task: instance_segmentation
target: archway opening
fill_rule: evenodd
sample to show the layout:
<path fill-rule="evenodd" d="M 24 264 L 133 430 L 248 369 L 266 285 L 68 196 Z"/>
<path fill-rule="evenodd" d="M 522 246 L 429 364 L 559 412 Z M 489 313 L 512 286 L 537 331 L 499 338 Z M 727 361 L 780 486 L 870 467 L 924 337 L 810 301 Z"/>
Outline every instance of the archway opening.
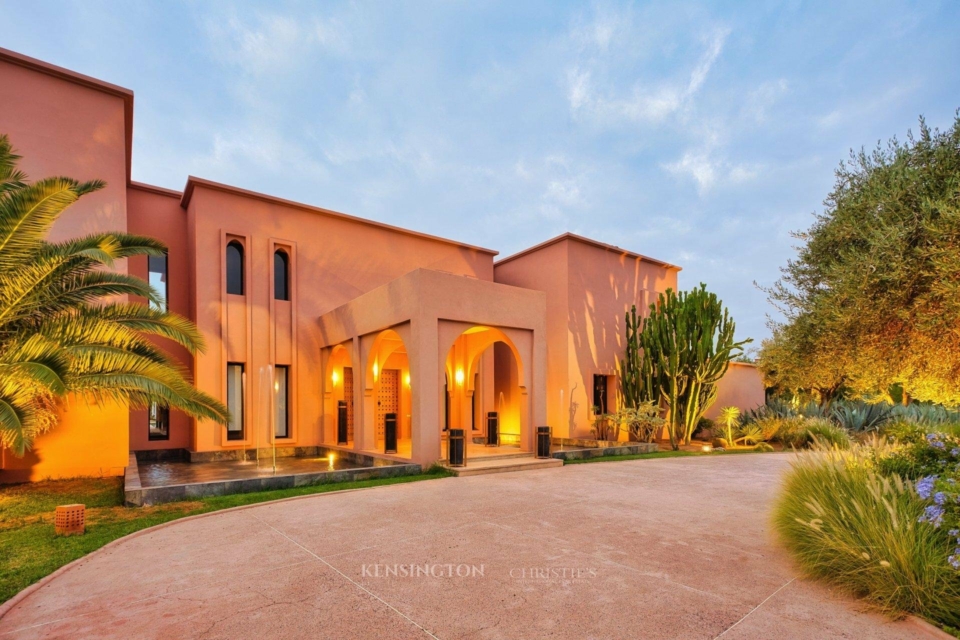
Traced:
<path fill-rule="evenodd" d="M 329 378 L 326 382 L 330 385 L 332 403 L 331 412 L 334 418 L 333 434 L 327 438 L 328 442 L 353 447 L 355 434 L 355 404 L 353 364 L 351 354 L 351 350 L 348 345 L 336 345 L 331 352 L 328 366 Z"/>
<path fill-rule="evenodd" d="M 411 458 L 413 442 L 411 382 L 408 353 L 402 337 L 394 330 L 388 329 L 378 333 L 369 352 L 365 372 L 364 405 L 365 409 L 363 449 L 370 452 L 385 453 L 405 458 Z"/>
<path fill-rule="evenodd" d="M 485 326 L 475 326 L 464 331 L 457 337 L 448 351 L 444 366 L 443 384 L 440 389 L 443 406 L 443 457 L 447 457 L 448 428 L 463 429 L 466 441 L 467 458 L 498 456 L 524 453 L 524 433 L 529 426 L 524 411 L 524 396 L 522 360 L 512 340 L 501 329 Z"/>

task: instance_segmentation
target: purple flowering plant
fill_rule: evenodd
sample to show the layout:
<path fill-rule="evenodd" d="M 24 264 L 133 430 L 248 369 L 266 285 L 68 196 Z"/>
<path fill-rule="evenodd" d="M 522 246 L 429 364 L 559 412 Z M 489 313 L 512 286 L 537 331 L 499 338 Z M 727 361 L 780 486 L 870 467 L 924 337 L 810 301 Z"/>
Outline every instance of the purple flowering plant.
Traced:
<path fill-rule="evenodd" d="M 928 448 L 926 451 L 916 451 L 924 461 L 924 468 L 927 474 L 915 481 L 915 489 L 918 496 L 929 503 L 917 521 L 939 528 L 945 528 L 952 544 L 952 551 L 948 558 L 949 565 L 960 572 L 960 441 L 957 437 L 941 433 L 927 433 L 923 442 L 914 445 L 914 449 Z"/>

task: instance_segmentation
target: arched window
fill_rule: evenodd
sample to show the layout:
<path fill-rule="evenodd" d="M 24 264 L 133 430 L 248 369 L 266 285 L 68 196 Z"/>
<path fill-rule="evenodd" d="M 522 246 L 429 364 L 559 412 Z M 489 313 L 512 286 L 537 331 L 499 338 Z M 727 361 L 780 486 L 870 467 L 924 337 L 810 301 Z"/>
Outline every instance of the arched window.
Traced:
<path fill-rule="evenodd" d="M 283 300 L 285 301 L 290 299 L 289 292 L 288 257 L 285 251 L 278 249 L 274 255 L 274 296 L 276 300 Z"/>
<path fill-rule="evenodd" d="M 244 295 L 244 257 L 242 245 L 238 241 L 233 241 L 228 244 L 226 251 L 227 289 L 227 294 Z"/>

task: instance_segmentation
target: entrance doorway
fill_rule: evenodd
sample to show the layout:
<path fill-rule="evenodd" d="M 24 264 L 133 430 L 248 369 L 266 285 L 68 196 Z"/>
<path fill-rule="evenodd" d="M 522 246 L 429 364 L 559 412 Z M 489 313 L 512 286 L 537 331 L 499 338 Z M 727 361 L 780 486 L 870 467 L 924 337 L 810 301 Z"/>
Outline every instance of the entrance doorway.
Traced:
<path fill-rule="evenodd" d="M 399 417 L 400 369 L 383 369 L 379 377 L 379 391 L 377 401 L 376 426 L 376 435 L 378 442 L 385 439 L 385 418 L 387 413 L 395 413 Z"/>

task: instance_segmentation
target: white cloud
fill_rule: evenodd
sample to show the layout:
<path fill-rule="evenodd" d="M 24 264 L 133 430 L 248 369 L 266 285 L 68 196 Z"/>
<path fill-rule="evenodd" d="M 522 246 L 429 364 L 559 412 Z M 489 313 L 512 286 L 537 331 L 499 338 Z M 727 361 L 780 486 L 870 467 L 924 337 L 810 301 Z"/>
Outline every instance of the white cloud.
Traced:
<path fill-rule="evenodd" d="M 730 30 L 717 28 L 706 41 L 706 46 L 690 74 L 684 78 L 677 78 L 656 84 L 645 84 L 640 81 L 635 82 L 627 95 L 617 95 L 616 91 L 604 92 L 594 86 L 592 67 L 597 65 L 596 61 L 588 60 L 569 69 L 567 76 L 567 96 L 570 107 L 575 115 L 585 116 L 602 124 L 611 125 L 622 121 L 635 122 L 660 122 L 689 105 L 705 83 L 713 65 L 721 53 Z"/>
<path fill-rule="evenodd" d="M 255 75 L 289 70 L 316 48 L 342 53 L 348 48 L 345 31 L 339 21 L 316 18 L 304 22 L 281 15 L 260 14 L 246 22 L 234 14 L 225 20 L 207 20 L 205 27 L 215 57 L 238 66 L 246 72 Z"/>
<path fill-rule="evenodd" d="M 702 151 L 696 152 L 688 151 L 676 162 L 662 164 L 663 168 L 675 176 L 688 176 L 694 179 L 697 184 L 698 191 L 702 194 L 719 185 L 732 185 L 742 183 L 756 178 L 758 174 L 758 168 L 742 164 L 732 164 L 725 160 L 714 158 L 709 151 Z"/>
<path fill-rule="evenodd" d="M 589 22 L 579 21 L 572 29 L 573 40 L 578 43 L 581 48 L 595 48 L 605 52 L 609 46 L 629 29 L 631 21 L 630 13 L 626 11 L 615 12 L 605 8 L 597 8 L 595 17 Z"/>
<path fill-rule="evenodd" d="M 789 90 L 788 82 L 782 78 L 775 81 L 765 82 L 747 95 L 741 111 L 743 115 L 760 124 L 765 123 L 768 118 L 768 112 Z"/>

